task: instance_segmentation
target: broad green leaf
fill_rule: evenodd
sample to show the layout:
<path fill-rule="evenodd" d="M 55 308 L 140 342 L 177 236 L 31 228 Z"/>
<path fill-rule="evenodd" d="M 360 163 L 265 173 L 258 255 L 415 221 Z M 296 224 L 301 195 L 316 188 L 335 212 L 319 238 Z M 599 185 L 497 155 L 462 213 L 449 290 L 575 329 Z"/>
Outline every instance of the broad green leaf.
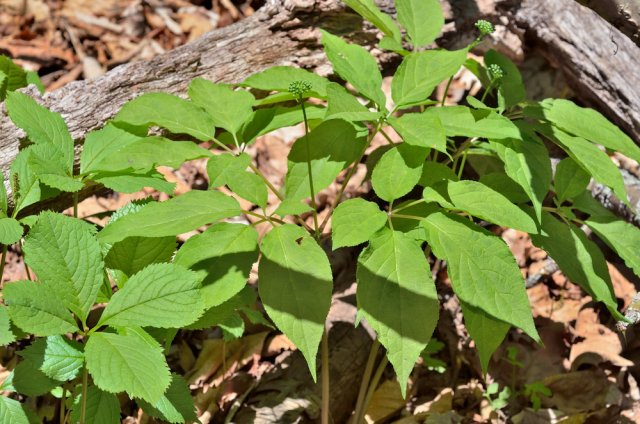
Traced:
<path fill-rule="evenodd" d="M 624 202 L 629 204 L 622 174 L 606 153 L 601 150 L 595 145 L 580 137 L 574 137 L 558 129 L 548 127 L 542 131 L 548 132 L 544 135 L 549 135 L 563 150 L 598 182 L 611 188 L 617 197 Z"/>
<path fill-rule="evenodd" d="M 27 79 L 25 71 L 18 65 L 13 62 L 10 58 L 4 55 L 0 55 L 0 72 L 4 73 L 7 77 L 7 82 L 6 91 L 14 91 L 27 86 Z M 4 96 L 1 98 L 4 99 Z"/>
<path fill-rule="evenodd" d="M 120 404 L 116 394 L 105 392 L 92 385 L 87 388 L 86 415 L 87 422 L 94 424 L 120 424 Z M 82 400 L 82 395 L 77 397 L 71 410 L 71 420 L 75 423 L 80 421 Z"/>
<path fill-rule="evenodd" d="M 190 269 L 197 272 L 202 282 L 201 296 L 207 309 L 225 302 L 242 290 L 248 280 L 252 265 L 258 260 L 258 234 L 253 227 L 241 224 L 216 223 L 204 232 L 188 239 L 176 254 L 174 263 Z"/>
<path fill-rule="evenodd" d="M 633 141 L 633 140 L 601 114 L 593 109 L 579 107 L 574 103 L 568 100 L 562 99 L 549 99 L 542 102 L 544 117 L 558 127 L 565 131 L 574 135 L 602 145 L 609 149 L 617 151 L 637 161 L 640 161 L 640 148 Z"/>
<path fill-rule="evenodd" d="M 586 225 L 624 260 L 627 266 L 633 270 L 635 274 L 640 276 L 640 255 L 638 255 L 638 246 L 640 246 L 640 229 L 633 225 L 626 222 L 615 215 L 605 208 L 598 202 L 592 198 L 590 192 L 585 192 L 574 200 L 574 206 L 586 213 L 591 214 L 589 218 L 583 220 Z"/>
<path fill-rule="evenodd" d="M 17 340 L 11 328 L 11 324 L 7 307 L 4 305 L 0 305 L 0 345 L 5 346 Z"/>
<path fill-rule="evenodd" d="M 65 164 L 57 147 L 51 144 L 41 144 L 30 147 L 30 155 L 28 159 L 28 166 L 40 181 L 50 187 L 67 192 L 75 192 L 83 189 L 83 183 L 77 179 L 73 177 L 71 165 Z"/>
<path fill-rule="evenodd" d="M 205 308 L 200 295 L 200 280 L 197 274 L 180 266 L 166 263 L 150 265 L 131 277 L 123 288 L 114 294 L 100 318 L 99 325 L 124 326 L 144 326 L 166 328 L 177 328 L 191 324 L 199 318 Z"/>
<path fill-rule="evenodd" d="M 485 374 L 488 370 L 488 366 L 492 355 L 504 340 L 510 328 L 509 324 L 499 320 L 482 310 L 460 300 L 461 304 L 466 328 L 474 341 L 478 352 L 482 369 Z"/>
<path fill-rule="evenodd" d="M 587 238 L 583 231 L 573 225 L 568 225 L 556 218 L 548 212 L 543 212 L 542 227 L 542 234 L 531 234 L 532 241 L 537 246 L 547 251 L 567 277 L 574 283 L 579 285 L 596 300 L 604 303 L 617 321 L 623 319 L 621 314 L 617 310 L 617 304 L 605 259 L 599 248 Z"/>
<path fill-rule="evenodd" d="M 178 375 L 172 373 L 171 377 L 172 379 L 170 385 L 166 392 L 159 401 L 152 405 L 142 399 L 140 403 L 141 408 L 148 414 L 153 417 L 172 423 L 180 423 L 193 422 L 197 420 L 195 409 L 194 401 L 188 386 L 184 379 Z"/>
<path fill-rule="evenodd" d="M 351 8 L 362 17 L 370 22 L 387 36 L 399 41 L 401 38 L 400 30 L 399 29 L 391 17 L 380 11 L 373 0 L 343 0 L 345 4 Z"/>
<path fill-rule="evenodd" d="M 388 201 L 392 201 L 401 197 L 410 192 L 416 185 L 420 179 L 424 162 L 429 151 L 429 149 L 413 146 L 403 142 L 385 153 L 378 162 L 373 171 L 371 179 L 373 188 L 376 194 L 382 199 Z"/>
<path fill-rule="evenodd" d="M 202 109 L 192 102 L 188 101 L 167 93 L 147 93 L 133 99 L 125 104 L 115 117 L 114 121 L 143 127 L 159 126 L 175 133 L 190 135 L 201 141 L 209 141 L 214 134 L 214 124 L 212 118 Z"/>
<path fill-rule="evenodd" d="M 0 244 L 9 245 L 15 243 L 20 240 L 23 234 L 23 229 L 19 222 L 13 218 L 0 218 Z"/>
<path fill-rule="evenodd" d="M 16 209 L 18 212 L 26 207 L 35 203 L 45 198 L 50 197 L 58 193 L 56 190 L 46 188 L 46 186 L 41 186 L 40 182 L 29 164 L 29 159 L 32 151 L 35 146 L 30 146 L 19 152 L 11 165 L 10 172 L 10 180 L 16 205 Z"/>
<path fill-rule="evenodd" d="M 530 200 L 529 196 L 525 193 L 521 186 L 512 179 L 504 172 L 490 172 L 492 173 L 483 174 L 478 181 L 488 187 L 501 194 L 513 203 L 518 204 L 528 203 Z"/>
<path fill-rule="evenodd" d="M 188 90 L 188 95 L 194 103 L 204 109 L 209 115 L 215 126 L 226 130 L 233 134 L 237 133 L 245 122 L 252 116 L 253 112 L 252 106 L 255 100 L 253 96 L 250 92 L 242 90 L 234 91 L 228 85 L 217 84 L 202 78 L 195 78 L 190 84 Z"/>
<path fill-rule="evenodd" d="M 454 181 L 450 180 L 425 189 L 423 195 L 427 201 L 438 201 L 444 207 L 461 210 L 484 220 L 500 225 L 531 233 L 537 232 L 537 226 L 535 222 L 528 214 L 512 203 L 506 197 L 481 183 L 472 180 Z"/>
<path fill-rule="evenodd" d="M 345 200 L 336 208 L 332 218 L 332 242 L 334 250 L 341 247 L 358 245 L 367 241 L 381 228 L 384 226 L 387 220 L 387 214 L 381 210 L 375 203 L 359 198 Z"/>
<path fill-rule="evenodd" d="M 304 199 L 310 196 L 308 161 L 311 160 L 311 169 L 314 185 L 314 189 L 316 193 L 330 185 L 342 170 L 359 158 L 365 142 L 363 138 L 359 138 L 353 125 L 343 120 L 336 119 L 323 122 L 306 136 L 299 138 L 291 148 L 288 158 L 288 172 L 286 178 L 286 198 L 296 200 Z"/>
<path fill-rule="evenodd" d="M 243 171 L 236 174 L 233 179 L 229 180 L 227 184 L 232 191 L 239 196 L 244 199 L 263 208 L 266 208 L 268 199 L 268 190 L 263 178 L 252 172 Z"/>
<path fill-rule="evenodd" d="M 256 295 L 253 289 L 248 286 L 244 286 L 239 292 L 228 300 L 220 304 L 207 309 L 203 315 L 194 323 L 185 327 L 188 329 L 198 330 L 220 325 L 228 321 L 232 316 L 237 314 L 237 311 L 245 307 L 254 305 L 256 301 Z"/>
<path fill-rule="evenodd" d="M 245 124 L 241 132 L 241 136 L 245 143 L 250 143 L 260 136 L 281 128 L 294 126 L 303 122 L 303 114 L 299 105 L 294 107 L 275 107 L 263 108 L 256 110 L 251 120 Z M 308 122 L 312 123 L 317 120 L 323 120 L 327 111 L 326 107 L 309 104 L 305 105 Z M 219 137 L 220 141 L 230 144 L 234 142 L 229 133 L 224 133 Z"/>
<path fill-rule="evenodd" d="M 441 29 L 444 24 L 444 16 L 440 4 L 438 0 L 396 0 L 396 7 L 398 20 L 402 26 L 406 29 L 412 45 L 417 48 L 424 47 L 433 42 L 440 33 Z"/>
<path fill-rule="evenodd" d="M 432 203 L 421 202 L 410 206 L 407 204 L 415 202 L 411 200 L 406 201 L 393 206 L 395 210 L 401 209 L 400 211 L 392 215 L 391 221 L 393 230 L 402 232 L 413 238 L 422 242 L 426 241 L 425 231 L 420 220 L 416 219 L 416 217 L 423 218 L 434 212 L 441 210 L 436 204 Z M 409 218 L 400 217 L 403 215 L 413 217 Z"/>
<path fill-rule="evenodd" d="M 193 190 L 184 194 L 161 203 L 153 203 L 145 206 L 137 212 L 130 214 L 107 226 L 98 235 L 99 240 L 104 243 L 113 243 L 123 240 L 128 237 L 138 236 L 151 237 L 174 236 L 196 229 L 203 225 L 225 218 L 240 215 L 240 206 L 236 200 L 217 191 L 201 191 Z"/>
<path fill-rule="evenodd" d="M 591 177 L 578 163 L 569 157 L 567 157 L 559 162 L 556 167 L 554 186 L 557 200 L 561 203 L 568 199 L 571 199 L 585 191 L 591 179 Z"/>
<path fill-rule="evenodd" d="M 68 131 L 66 124 L 60 114 L 50 111 L 36 102 L 34 99 L 24 94 L 16 92 L 9 92 L 5 104 L 10 118 L 16 125 L 24 130 L 31 141 L 36 144 L 48 144 L 54 147 L 62 162 L 70 169 L 73 163 L 74 154 L 73 145 L 73 141 Z"/>
<path fill-rule="evenodd" d="M 219 324 L 220 329 L 222 330 L 223 338 L 225 341 L 229 341 L 239 339 L 242 335 L 244 333 L 245 327 L 243 318 L 237 313 L 233 313 L 235 314 L 230 315 L 227 319 Z"/>
<path fill-rule="evenodd" d="M 235 178 L 239 173 L 244 172 L 251 162 L 251 156 L 245 153 L 243 153 L 238 156 L 228 153 L 224 153 L 210 157 L 207 163 L 207 172 L 209 179 L 209 187 L 213 188 L 222 186 L 227 184 Z"/>
<path fill-rule="evenodd" d="M 505 139 L 510 138 L 521 139 L 520 131 L 516 125 L 512 123 L 509 119 L 490 110 L 479 110 L 473 109 L 463 106 L 448 106 L 450 107 L 433 108 L 429 109 L 427 113 L 433 113 L 438 116 L 444 126 L 446 135 L 451 137 L 454 136 L 477 137 L 493 139 Z"/>
<path fill-rule="evenodd" d="M 96 385 L 102 390 L 110 393 L 127 392 L 129 396 L 143 399 L 151 403 L 159 402 L 169 385 L 171 380 L 168 367 L 161 346 L 149 336 L 144 334 L 140 331 L 129 331 L 125 334 L 117 334 L 101 332 L 96 332 L 90 336 L 85 349 L 86 365 Z"/>
<path fill-rule="evenodd" d="M 29 360 L 24 360 L 18 364 L 13 371 L 13 386 L 18 393 L 29 396 L 40 396 L 45 394 L 60 384 L 52 379 L 46 376 L 43 372 L 39 370 L 37 364 L 36 364 Z"/>
<path fill-rule="evenodd" d="M 132 193 L 143 190 L 144 188 L 149 187 L 169 195 L 174 193 L 176 185 L 165 180 L 163 176 L 157 172 L 153 171 L 141 174 L 130 174 L 128 170 L 125 175 L 117 175 L 120 173 L 99 173 L 91 178 L 96 182 L 102 184 L 106 187 L 114 191 L 122 193 Z"/>
<path fill-rule="evenodd" d="M 18 353 L 24 358 L 34 364 L 37 369 L 41 371 L 48 377 L 62 382 L 72 380 L 77 376 L 84 363 L 84 356 L 81 345 L 74 341 L 69 340 L 62 336 L 57 335 L 35 340 L 29 347 Z"/>
<path fill-rule="evenodd" d="M 358 307 L 377 334 L 380 342 L 387 349 L 387 355 L 397 374 L 403 396 L 406 396 L 406 382 L 420 354 L 428 344 L 439 317 L 439 302 L 429 267 L 419 243 L 401 232 L 384 230 L 371 240 L 370 245 L 363 251 L 358 260 L 357 275 L 357 295 Z"/>
<path fill-rule="evenodd" d="M 112 152 L 100 162 L 94 164 L 92 168 L 92 172 L 116 172 L 126 170 L 140 172 L 145 172 L 161 165 L 177 168 L 185 162 L 189 160 L 212 156 L 211 152 L 189 141 L 174 141 L 161 137 L 145 137 L 123 146 L 117 150 Z"/>
<path fill-rule="evenodd" d="M 385 109 L 386 98 L 381 88 L 382 82 L 382 77 L 375 58 L 368 53 L 364 48 L 358 45 L 347 43 L 339 37 L 333 35 L 321 29 L 322 37 L 322 43 L 325 49 L 325 52 L 335 71 L 341 78 L 350 83 L 362 95 L 375 102 L 381 109 Z"/>
<path fill-rule="evenodd" d="M 3 216 L 7 214 L 8 208 L 8 203 L 7 188 L 4 181 L 3 180 L 1 185 L 0 183 L 0 216 Z"/>
<path fill-rule="evenodd" d="M 492 142 L 493 147 L 500 158 L 504 163 L 505 172 L 511 179 L 520 185 L 532 202 L 538 222 L 541 218 L 542 204 L 549 190 L 552 174 L 551 163 L 547 149 L 538 137 L 525 134 L 523 140 L 510 138 Z"/>
<path fill-rule="evenodd" d="M 240 85 L 255 88 L 260 90 L 269 91 L 288 92 L 289 86 L 292 82 L 299 81 L 306 81 L 312 84 L 312 88 L 309 94 L 316 94 L 322 99 L 326 98 L 326 86 L 329 81 L 325 78 L 300 68 L 285 66 L 275 66 L 258 73 L 250 76 Z"/>
<path fill-rule="evenodd" d="M 107 268 L 120 270 L 130 277 L 140 271 L 147 266 L 155 263 L 170 262 L 176 247 L 176 241 L 174 236 L 168 236 L 166 237 L 129 237 L 121 241 L 114 244 L 109 251 L 105 258 L 105 263 Z"/>
<path fill-rule="evenodd" d="M 6 96 L 8 80 L 8 78 L 6 74 L 0 70 L 0 100 L 4 100 Z"/>
<path fill-rule="evenodd" d="M 31 424 L 38 423 L 38 419 L 33 412 L 29 411 L 25 405 L 15 400 L 5 396 L 0 396 L 0 421 L 5 424 Z"/>
<path fill-rule="evenodd" d="M 401 42 L 393 38 L 388 36 L 384 36 L 378 44 L 379 49 L 388 50 L 399 54 L 402 56 L 406 56 L 410 54 L 410 52 L 404 49 Z"/>
<path fill-rule="evenodd" d="M 525 100 L 526 96 L 526 92 L 519 69 L 514 63 L 505 56 L 494 50 L 489 50 L 484 57 L 485 66 L 498 65 L 503 70 L 504 75 L 500 80 L 498 91 L 499 101 L 505 108 L 509 108 Z"/>
<path fill-rule="evenodd" d="M 501 238 L 459 216 L 441 212 L 428 215 L 422 222 L 427 232 L 427 238 L 436 256 L 447 261 L 449 275 L 451 279 L 454 291 L 461 300 L 498 320 L 520 328 L 536 341 L 540 340 L 534 324 L 521 272 L 509 248 Z"/>
<path fill-rule="evenodd" d="M 127 146 L 140 140 L 140 137 L 117 127 L 111 123 L 107 123 L 102 129 L 90 132 L 86 136 L 81 155 L 80 164 L 80 173 L 83 174 L 95 171 L 99 169 L 99 164 L 108 164 L 111 156 Z"/>
<path fill-rule="evenodd" d="M 459 181 L 458 177 L 451 168 L 443 164 L 436 162 L 428 161 L 424 163 L 421 176 L 418 184 L 422 186 L 432 186 L 441 181 L 451 180 L 452 181 Z"/>
<path fill-rule="evenodd" d="M 307 204 L 301 201 L 293 199 L 284 199 L 277 208 L 274 212 L 282 217 L 289 215 L 300 215 L 307 212 L 311 212 L 313 209 Z"/>
<path fill-rule="evenodd" d="M 315 382 L 316 370 L 316 355 L 325 326 L 325 322 L 331 301 L 332 285 L 332 274 L 326 253 L 304 229 L 290 224 L 286 224 L 275 228 L 265 235 L 261 244 L 262 256 L 259 265 L 259 294 L 267 313 L 276 325 L 302 352 L 308 364 L 311 374 Z"/>
<path fill-rule="evenodd" d="M 373 112 L 359 102 L 357 98 L 352 95 L 344 88 L 338 84 L 334 83 L 327 84 L 328 107 L 326 113 L 326 119 L 343 119 L 350 122 L 367 121 L 375 121 L 382 117 L 381 112 Z"/>
<path fill-rule="evenodd" d="M 392 97 L 397 108 L 405 108 L 423 103 L 428 100 L 434 90 L 440 82 L 456 74 L 467 58 L 467 48 L 455 51 L 435 50 L 413 53 L 404 58 L 392 80 Z"/>
<path fill-rule="evenodd" d="M 45 87 L 37 72 L 33 71 L 26 71 L 26 79 L 28 84 L 32 84 L 35 85 L 41 95 L 45 94 Z"/>
<path fill-rule="evenodd" d="M 31 281 L 20 281 L 5 284 L 3 288 L 3 296 L 13 323 L 23 331 L 39 336 L 57 335 L 77 331 L 78 329 L 72 315 L 67 311 L 58 295 L 50 286 Z"/>
<path fill-rule="evenodd" d="M 438 116 L 432 113 L 410 113 L 402 115 L 400 118 L 390 118 L 389 122 L 394 129 L 401 135 L 404 141 L 408 144 L 420 147 L 433 148 L 441 152 L 447 153 L 446 137 L 444 128 Z"/>
<path fill-rule="evenodd" d="M 102 258 L 100 245 L 96 239 L 93 227 L 85 222 L 78 219 L 51 212 L 43 212 L 25 239 L 24 249 L 26 262 L 35 272 L 39 280 L 47 283 L 54 287 L 64 288 L 72 297 L 64 299 L 66 306 L 76 313 L 84 321 L 93 305 L 102 282 L 102 272 L 104 265 Z"/>

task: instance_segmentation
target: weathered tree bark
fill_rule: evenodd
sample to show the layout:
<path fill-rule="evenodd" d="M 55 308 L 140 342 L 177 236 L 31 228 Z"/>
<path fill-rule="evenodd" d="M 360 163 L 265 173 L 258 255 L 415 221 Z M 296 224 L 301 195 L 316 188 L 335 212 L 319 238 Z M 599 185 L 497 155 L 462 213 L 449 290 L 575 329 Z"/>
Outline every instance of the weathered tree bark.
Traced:
<path fill-rule="evenodd" d="M 577 0 L 582 4 L 592 9 L 640 46 L 640 0 Z"/>
<path fill-rule="evenodd" d="M 267 4 L 251 17 L 234 25 L 207 34 L 191 43 L 146 62 L 137 62 L 121 66 L 94 80 L 74 82 L 39 99 L 45 106 L 64 115 L 75 141 L 80 145 L 87 132 L 101 126 L 114 115 L 125 102 L 144 92 L 163 91 L 184 95 L 189 81 L 196 77 L 204 77 L 213 81 L 236 82 L 251 74 L 275 65 L 297 65 L 325 74 L 331 72 L 319 45 L 319 26 L 368 46 L 375 45 L 376 32 L 353 12 L 347 11 L 335 0 L 268 0 Z M 521 46 L 501 41 L 518 37 L 525 41 L 524 47 L 533 46 L 565 72 L 580 99 L 595 106 L 629 133 L 636 141 L 640 141 L 640 62 L 640 49 L 629 39 L 589 9 L 571 0 L 441 0 L 451 22 L 447 26 L 438 44 L 448 47 L 465 44 L 475 37 L 474 22 L 481 17 L 503 24 L 509 29 L 498 33 L 495 47 L 512 57 L 522 57 Z M 9 167 L 18 152 L 23 132 L 15 127 L 5 115 L 0 120 L 0 168 L 5 176 L 6 186 Z M 373 49 L 383 67 L 397 58 Z M 392 0 L 380 0 L 380 4 L 385 11 L 394 13 Z M 50 202 L 48 207 L 63 207 L 69 204 Z M 81 199 L 94 192 L 81 193 Z M 35 90 L 26 90 L 37 98 Z"/>

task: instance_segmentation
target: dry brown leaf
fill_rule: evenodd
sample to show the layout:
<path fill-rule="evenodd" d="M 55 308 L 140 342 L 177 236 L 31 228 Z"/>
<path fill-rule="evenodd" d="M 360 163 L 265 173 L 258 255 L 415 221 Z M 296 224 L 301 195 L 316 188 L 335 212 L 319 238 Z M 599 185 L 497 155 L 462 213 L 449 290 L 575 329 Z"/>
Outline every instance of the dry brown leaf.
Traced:
<path fill-rule="evenodd" d="M 368 424 L 382 423 L 389 417 L 404 407 L 406 403 L 402 396 L 399 383 L 395 380 L 388 380 L 383 383 L 375 390 L 365 414 L 365 419 Z"/>
<path fill-rule="evenodd" d="M 289 339 L 285 334 L 279 334 L 267 340 L 264 346 L 262 353 L 262 357 L 273 357 L 279 355 L 282 351 L 287 350 L 291 351 L 296 350 L 295 346 Z"/>
<path fill-rule="evenodd" d="M 622 398 L 620 391 L 612 382 L 608 380 L 606 375 L 600 370 L 588 370 L 550 376 L 542 380 L 543 384 L 550 389 L 552 394 L 549 398 L 542 396 L 542 405 L 546 407 L 553 407 L 570 414 L 598 410 L 613 404 L 619 404 Z"/>

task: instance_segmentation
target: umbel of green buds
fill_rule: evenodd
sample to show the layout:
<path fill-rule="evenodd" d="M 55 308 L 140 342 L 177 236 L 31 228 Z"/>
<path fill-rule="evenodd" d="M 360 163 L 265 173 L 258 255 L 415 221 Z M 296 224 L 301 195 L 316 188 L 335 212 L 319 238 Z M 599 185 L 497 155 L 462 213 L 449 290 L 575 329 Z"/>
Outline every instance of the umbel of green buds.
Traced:
<path fill-rule="evenodd" d="M 301 97 L 307 92 L 311 90 L 312 86 L 310 82 L 302 80 L 298 80 L 290 83 L 288 90 L 292 94 L 297 97 Z"/>
<path fill-rule="evenodd" d="M 484 20 L 478 20 L 475 24 L 476 28 L 479 30 L 481 38 L 482 37 L 483 37 L 493 33 L 495 30 L 493 24 L 488 21 Z"/>
<path fill-rule="evenodd" d="M 492 81 L 495 81 L 500 79 L 504 76 L 504 72 L 502 68 L 498 65 L 496 64 L 492 64 L 488 66 L 488 72 Z"/>

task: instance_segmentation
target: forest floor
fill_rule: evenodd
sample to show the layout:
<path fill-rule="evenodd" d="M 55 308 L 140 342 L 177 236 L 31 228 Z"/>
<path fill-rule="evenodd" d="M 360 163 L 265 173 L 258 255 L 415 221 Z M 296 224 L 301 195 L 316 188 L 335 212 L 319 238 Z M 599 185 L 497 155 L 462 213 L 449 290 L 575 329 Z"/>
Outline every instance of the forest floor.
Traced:
<path fill-rule="evenodd" d="M 403 399 L 390 367 L 384 370 L 367 412 L 369 423 L 455 423 L 459 422 L 570 423 L 610 423 L 640 422 L 640 339 L 633 327 L 620 334 L 611 315 L 556 269 L 545 252 L 533 246 L 526 232 L 489 227 L 509 244 L 524 276 L 534 317 L 544 345 L 538 345 L 518 331 L 512 330 L 494 356 L 487 376 L 482 375 L 473 343 L 464 328 L 461 311 L 442 263 L 432 263 L 442 305 L 440 321 L 433 339 L 411 376 L 407 400 Z M 9 55 L 25 68 L 39 72 L 49 92 L 77 79 L 93 78 L 121 64 L 136 60 L 145 60 L 183 44 L 208 31 L 227 25 L 251 14 L 261 3 L 253 0 L 0 0 L 0 53 Z M 263 325 L 248 325 L 242 338 L 224 343 L 219 329 L 180 333 L 169 350 L 171 368 L 185 376 L 193 392 L 201 423 L 246 422 L 313 422 L 318 416 L 317 392 L 308 375 L 299 376 L 305 382 L 293 384 L 282 371 L 288 367 L 295 370 L 302 357 L 285 337 Z M 261 170 L 277 187 L 283 183 L 289 148 L 303 130 L 294 126 L 260 138 L 248 150 Z M 335 301 L 330 318 L 331 322 L 354 322 L 355 308 L 348 299 L 354 288 L 354 265 L 359 249 L 344 249 L 333 252 L 334 272 L 343 281 L 337 294 L 345 301 Z M 176 194 L 208 187 L 205 161 L 193 161 L 176 170 L 160 169 L 168 180 L 177 184 Z M 79 217 L 88 217 L 120 207 L 132 200 L 149 196 L 163 200 L 167 196 L 150 190 L 130 195 L 111 195 L 86 199 L 79 206 Z M 630 305 L 640 283 L 612 254 L 609 269 L 621 310 Z M 448 100 L 453 105 L 468 94 L 474 95 L 480 87 L 470 73 L 460 72 L 453 83 Z M 19 251 L 11 251 L 2 282 L 25 279 L 25 268 Z M 346 190 L 347 197 L 371 196 L 363 164 Z M 121 400 L 126 423 L 150 423 L 157 422 L 125 398 Z M 0 348 L 0 382 L 18 361 L 13 348 Z M 334 185 L 317 195 L 321 221 L 338 191 Z M 44 419 L 54 416 L 54 398 L 33 405 Z M 630 171 L 638 173 L 637 164 L 630 164 Z M 196 233 L 181 235 L 182 241 Z M 250 283 L 255 284 L 255 272 Z"/>

